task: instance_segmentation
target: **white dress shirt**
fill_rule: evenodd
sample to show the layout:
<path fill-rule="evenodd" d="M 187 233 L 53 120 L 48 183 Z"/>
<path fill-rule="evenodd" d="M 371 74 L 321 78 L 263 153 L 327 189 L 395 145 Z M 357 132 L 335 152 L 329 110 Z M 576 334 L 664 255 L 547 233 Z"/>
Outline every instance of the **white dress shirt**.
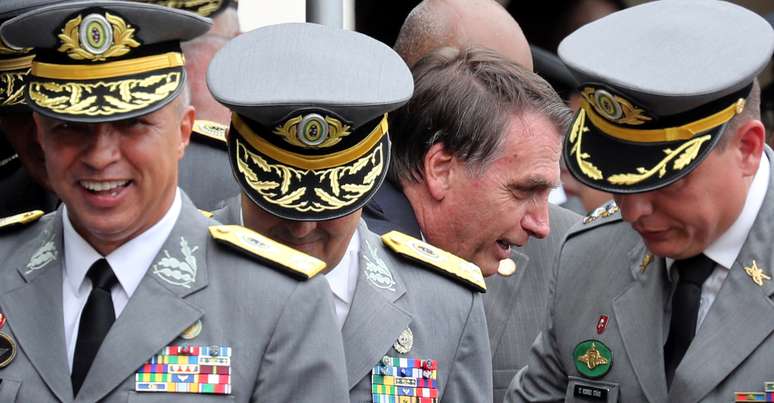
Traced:
<path fill-rule="evenodd" d="M 356 286 L 358 276 L 359 264 L 359 234 L 356 230 L 349 243 L 346 251 L 342 259 L 332 270 L 325 274 L 325 276 L 333 293 L 335 310 L 338 326 L 342 328 L 350 309 Z"/>
<path fill-rule="evenodd" d="M 121 313 L 171 232 L 179 216 L 182 204 L 179 188 L 172 204 L 162 219 L 144 232 L 121 246 L 105 257 L 117 278 L 119 284 L 113 288 L 111 294 L 117 319 Z M 75 231 L 69 218 L 68 211 L 65 205 L 62 217 L 63 225 L 64 260 L 63 267 L 63 303 L 65 339 L 67 350 L 68 363 L 71 371 L 81 314 L 92 288 L 91 281 L 86 278 L 86 273 L 93 263 L 104 257 Z"/>
<path fill-rule="evenodd" d="M 770 163 L 767 156 L 763 153 L 761 160 L 748 192 L 742 211 L 733 224 L 717 239 L 704 250 L 703 254 L 717 264 L 713 271 L 703 284 L 697 318 L 696 332 L 698 332 L 711 306 L 714 302 L 724 281 L 727 277 L 743 246 L 761 207 L 767 191 L 770 174 Z M 669 269 L 674 261 L 673 259 L 667 259 L 667 265 Z"/>

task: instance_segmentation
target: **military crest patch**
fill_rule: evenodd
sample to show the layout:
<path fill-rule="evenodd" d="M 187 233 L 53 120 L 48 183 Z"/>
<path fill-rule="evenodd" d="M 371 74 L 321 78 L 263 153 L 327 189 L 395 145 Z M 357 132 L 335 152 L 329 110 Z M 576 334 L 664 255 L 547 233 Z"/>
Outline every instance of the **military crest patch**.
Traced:
<path fill-rule="evenodd" d="M 35 252 L 26 266 L 27 270 L 24 274 L 28 274 L 32 272 L 43 268 L 57 259 L 58 253 L 54 241 L 50 240 L 45 243 Z"/>
<path fill-rule="evenodd" d="M 614 201 L 611 200 L 598 208 L 584 218 L 583 221 L 584 224 L 588 224 L 593 222 L 601 218 L 605 218 L 615 214 L 615 213 L 619 212 L 619 208 Z"/>
<path fill-rule="evenodd" d="M 387 267 L 383 260 L 379 257 L 378 252 L 368 241 L 364 241 L 368 249 L 368 252 L 363 254 L 366 264 L 364 269 L 364 273 L 369 282 L 377 288 L 386 289 L 391 291 L 395 291 L 394 285 L 396 284 L 391 272 Z"/>
<path fill-rule="evenodd" d="M 578 344 L 575 349 L 573 354 L 575 366 L 580 374 L 589 378 L 595 379 L 603 376 L 610 370 L 613 361 L 612 357 L 612 353 L 605 344 L 598 340 L 587 340 Z"/>
<path fill-rule="evenodd" d="M 188 288 L 196 281 L 197 269 L 197 263 L 196 258 L 192 255 L 199 249 L 196 246 L 191 248 L 185 239 L 181 236 L 180 241 L 181 254 L 184 256 L 182 261 L 170 255 L 166 248 L 163 252 L 165 256 L 152 266 L 152 272 L 167 283 Z"/>

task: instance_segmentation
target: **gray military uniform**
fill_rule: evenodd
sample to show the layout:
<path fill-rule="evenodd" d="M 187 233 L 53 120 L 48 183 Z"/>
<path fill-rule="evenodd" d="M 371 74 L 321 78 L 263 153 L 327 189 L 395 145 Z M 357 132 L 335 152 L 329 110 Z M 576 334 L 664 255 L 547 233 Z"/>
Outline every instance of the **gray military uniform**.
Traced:
<path fill-rule="evenodd" d="M 549 205 L 550 233 L 546 239 L 530 239 L 526 246 L 513 249 L 511 257 L 516 264 L 516 270 L 509 278 L 497 275 L 486 278 L 487 292 L 483 297 L 492 353 L 494 396 L 494 402 L 502 402 L 505 391 L 518 370 L 526 364 L 530 346 L 546 322 L 549 284 L 562 241 L 572 225 L 579 222 L 581 217 L 571 211 L 555 205 Z"/>
<path fill-rule="evenodd" d="M 548 328 L 539 337 L 530 353 L 528 365 L 514 380 L 506 398 L 508 402 L 537 401 L 575 401 L 573 385 L 587 385 L 614 390 L 620 402 L 730 402 L 737 391 L 761 391 L 764 382 L 774 380 L 774 282 L 766 281 L 759 287 L 744 270 L 754 262 L 771 278 L 774 265 L 774 253 L 771 248 L 774 237 L 771 232 L 774 222 L 774 177 L 770 177 L 765 199 L 746 241 L 691 345 L 676 371 L 673 383 L 668 393 L 664 370 L 663 347 L 668 333 L 666 317 L 672 285 L 669 281 L 664 259 L 655 259 L 647 265 L 643 264 L 647 251 L 638 234 L 618 214 L 594 223 L 575 227 L 561 251 L 558 274 L 552 295 Z M 608 373 L 596 380 L 582 378 L 575 368 L 573 351 L 578 343 L 590 339 L 601 340 L 612 352 L 612 365 Z M 602 314 L 610 316 L 603 334 L 597 334 L 596 325 Z M 774 153 L 767 148 L 768 161 L 774 161 Z"/>
<path fill-rule="evenodd" d="M 280 271 L 253 262 L 217 244 L 208 234 L 208 227 L 217 223 L 203 217 L 185 196 L 182 211 L 168 239 L 103 342 L 79 393 L 77 402 L 218 402 L 342 402 L 347 400 L 342 347 L 333 312 L 331 294 L 322 275 L 306 281 L 298 281 Z M 5 263 L 0 271 L 0 310 L 8 319 L 2 331 L 18 344 L 15 360 L 0 370 L 0 402 L 74 402 L 65 349 L 62 300 L 63 264 L 62 209 L 25 228 L 0 238 L 0 258 Z M 168 345 L 231 346 L 231 396 L 176 393 L 135 393 L 135 374 L 141 366 Z M 183 238 L 193 251 L 193 275 L 181 283 L 184 273 L 166 270 L 162 260 L 166 255 L 183 260 L 185 253 L 181 245 Z M 202 332 L 192 339 L 181 339 L 181 333 L 201 320 Z"/>
<path fill-rule="evenodd" d="M 197 207 L 206 210 L 215 209 L 222 201 L 240 193 L 239 187 L 232 173 L 229 165 L 225 143 L 220 147 L 202 141 L 198 135 L 192 133 L 191 141 L 187 147 L 184 156 L 179 163 L 179 186 L 186 192 Z"/>
<path fill-rule="evenodd" d="M 437 386 L 439 400 L 447 403 L 490 402 L 492 385 L 490 375 L 491 368 L 489 342 L 485 333 L 486 323 L 480 294 L 457 283 L 441 277 L 431 269 L 412 264 L 387 249 L 378 235 L 369 230 L 362 219 L 358 227 L 360 239 L 359 274 L 350 310 L 342 328 L 351 403 L 372 403 L 372 370 L 386 356 L 438 360 Z M 413 333 L 413 345 L 408 353 L 399 354 L 393 346 L 407 327 Z M 228 207 L 215 212 L 215 219 L 222 220 L 238 218 L 238 197 L 230 200 Z"/>

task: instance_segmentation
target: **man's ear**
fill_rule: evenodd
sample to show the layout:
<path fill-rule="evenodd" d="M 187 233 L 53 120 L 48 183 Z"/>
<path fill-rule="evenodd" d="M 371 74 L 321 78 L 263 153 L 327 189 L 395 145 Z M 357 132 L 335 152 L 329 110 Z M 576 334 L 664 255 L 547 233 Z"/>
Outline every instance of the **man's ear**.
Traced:
<path fill-rule="evenodd" d="M 181 141 L 179 144 L 178 156 L 178 160 L 183 159 L 184 152 L 190 141 L 191 136 L 195 120 L 195 108 L 190 105 L 185 107 L 182 113 L 180 123 L 180 131 Z"/>
<path fill-rule="evenodd" d="M 436 143 L 431 146 L 425 155 L 423 160 L 424 166 L 424 178 L 428 191 L 433 198 L 440 201 L 446 196 L 447 192 L 451 186 L 454 174 L 454 168 L 456 164 L 456 158 L 446 150 L 442 144 Z"/>
<path fill-rule="evenodd" d="M 738 154 L 741 168 L 744 176 L 754 176 L 760 163 L 765 145 L 765 129 L 761 121 L 757 120 L 750 120 L 737 129 L 733 139 L 730 139 L 731 143 L 727 146 L 734 147 Z"/>

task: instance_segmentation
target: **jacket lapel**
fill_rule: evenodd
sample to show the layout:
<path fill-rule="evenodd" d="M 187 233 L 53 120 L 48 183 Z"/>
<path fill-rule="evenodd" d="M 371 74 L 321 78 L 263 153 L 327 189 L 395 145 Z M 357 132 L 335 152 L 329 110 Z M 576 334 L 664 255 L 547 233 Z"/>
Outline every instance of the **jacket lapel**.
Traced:
<path fill-rule="evenodd" d="M 509 277 L 503 277 L 499 275 L 490 276 L 485 279 L 487 286 L 487 291 L 483 299 L 487 322 L 490 345 L 492 349 L 492 355 L 495 356 L 501 339 L 514 310 L 520 309 L 519 305 L 503 304 L 503 301 L 516 301 L 519 289 L 527 274 L 525 274 L 528 268 L 529 258 L 526 254 L 514 249 L 511 254 L 511 258 L 516 264 L 516 271 Z"/>
<path fill-rule="evenodd" d="M 756 284 L 744 268 L 752 268 L 752 261 L 765 274 L 774 279 L 774 252 L 771 248 L 771 230 L 774 226 L 774 168 L 772 170 L 767 192 L 760 210 L 746 241 L 690 347 L 676 371 L 674 383 L 670 391 L 670 401 L 694 402 L 700 400 L 710 392 L 751 354 L 774 330 L 774 280 L 762 280 L 762 285 Z M 773 164 L 773 157 L 767 148 L 767 156 Z"/>
<path fill-rule="evenodd" d="M 630 287 L 613 300 L 613 309 L 617 325 L 626 351 L 626 355 L 618 354 L 618 361 L 628 358 L 645 395 L 650 402 L 666 402 L 667 392 L 663 355 L 663 329 L 664 325 L 663 306 L 658 304 L 665 299 L 668 288 L 666 284 L 664 259 L 646 258 L 647 252 L 643 245 L 630 251 L 630 268 L 633 278 Z M 656 336 L 642 338 L 643 334 L 650 334 Z"/>
<path fill-rule="evenodd" d="M 184 196 L 183 207 L 174 228 L 127 305 L 108 333 L 94 361 L 76 401 L 88 402 L 101 400 L 134 374 L 139 367 L 171 342 L 187 328 L 203 316 L 204 310 L 186 301 L 185 297 L 207 287 L 206 247 L 208 243 L 206 227 L 209 223 Z M 170 258 L 176 260 L 176 264 L 170 264 Z"/>
<path fill-rule="evenodd" d="M 361 381 L 390 349 L 402 331 L 407 328 L 413 316 L 396 303 L 406 292 L 405 286 L 396 271 L 390 269 L 388 264 L 390 257 L 385 255 L 380 239 L 368 230 L 362 221 L 358 228 L 361 241 L 360 246 L 359 273 L 355 292 L 348 316 L 342 330 L 350 390 Z"/>
<path fill-rule="evenodd" d="M 17 343 L 46 384 L 60 401 L 70 401 L 73 397 L 65 343 L 62 301 L 63 274 L 62 269 L 63 256 L 61 208 L 38 238 L 29 243 L 20 255 L 21 259 L 15 262 L 18 272 L 27 283 L 0 296 L 0 311 L 6 315 L 9 326 L 15 337 Z"/>

